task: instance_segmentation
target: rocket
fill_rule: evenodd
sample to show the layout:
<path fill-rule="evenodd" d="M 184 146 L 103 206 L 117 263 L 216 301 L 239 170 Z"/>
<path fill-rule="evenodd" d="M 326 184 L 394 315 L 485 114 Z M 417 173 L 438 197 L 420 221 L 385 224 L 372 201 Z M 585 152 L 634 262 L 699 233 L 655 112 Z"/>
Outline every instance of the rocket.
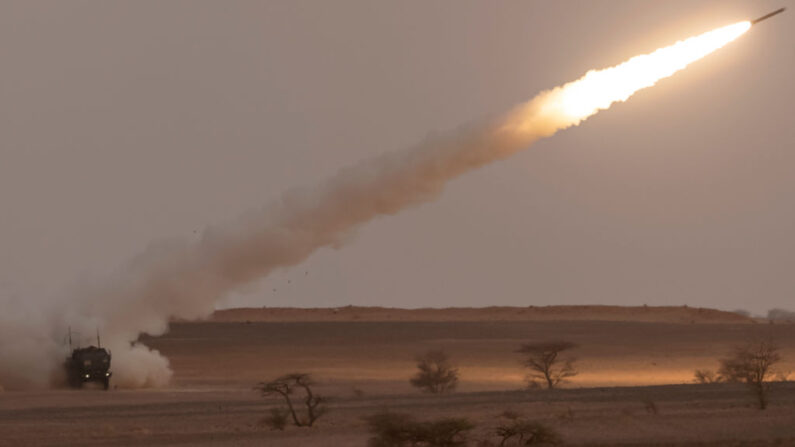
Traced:
<path fill-rule="evenodd" d="M 751 22 L 752 26 L 758 23 L 782 12 L 787 8 L 781 8 L 779 9 L 760 17 L 752 21 Z"/>

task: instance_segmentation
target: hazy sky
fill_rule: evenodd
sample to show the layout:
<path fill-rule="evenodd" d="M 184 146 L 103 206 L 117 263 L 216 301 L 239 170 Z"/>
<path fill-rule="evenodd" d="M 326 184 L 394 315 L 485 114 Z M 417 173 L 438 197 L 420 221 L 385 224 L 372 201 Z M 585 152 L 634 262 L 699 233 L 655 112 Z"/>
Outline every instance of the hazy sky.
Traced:
<path fill-rule="evenodd" d="M 193 235 L 268 202 L 290 187 L 316 183 L 355 161 L 412 145 L 428 135 L 507 110 L 541 91 L 683 38 L 786 6 L 782 1 L 251 1 L 1 1 L 0 15 L 0 293 L 26 299 L 56 296 L 80 278 L 102 276 L 145 248 L 152 240 Z M 298 268 L 281 271 L 228 300 L 226 305 L 285 306 L 385 305 L 398 307 L 574 304 L 687 305 L 763 311 L 773 307 L 795 307 L 795 167 L 795 10 L 760 25 L 712 56 L 578 126 L 536 144 L 523 153 L 452 182 L 438 201 L 368 224 L 339 249 L 323 249 Z"/>

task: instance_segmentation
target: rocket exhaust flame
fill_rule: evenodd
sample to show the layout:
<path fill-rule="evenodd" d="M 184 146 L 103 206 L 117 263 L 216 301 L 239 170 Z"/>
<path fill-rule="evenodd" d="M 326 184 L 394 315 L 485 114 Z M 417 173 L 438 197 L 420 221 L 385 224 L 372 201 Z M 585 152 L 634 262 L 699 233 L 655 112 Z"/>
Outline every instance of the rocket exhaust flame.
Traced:
<path fill-rule="evenodd" d="M 625 101 L 637 91 L 654 85 L 660 80 L 668 77 L 727 44 L 746 32 L 751 26 L 751 22 L 743 21 L 695 36 L 644 55 L 636 56 L 617 66 L 600 70 L 591 70 L 578 80 L 540 94 L 525 106 L 525 110 L 507 121 L 506 130 L 517 132 L 534 132 L 539 120 L 560 120 L 560 129 L 577 124 L 601 110 L 609 108 L 614 102 Z"/>
<path fill-rule="evenodd" d="M 327 181 L 313 188 L 288 191 L 281 200 L 230 225 L 208 230 L 197 244 L 176 240 L 150 247 L 112 278 L 81 287 L 64 309 L 54 309 L 34 327 L 20 327 L 9 304 L 0 306 L 11 311 L 0 314 L 0 384 L 15 388 L 45 383 L 50 370 L 42 372 L 43 377 L 32 377 L 31 371 L 19 365 L 45 364 L 54 369 L 59 362 L 41 360 L 57 351 L 58 342 L 69 324 L 81 333 L 92 333 L 97 326 L 114 355 L 114 377 L 121 386 L 155 386 L 167 383 L 171 374 L 167 359 L 135 342 L 142 333 L 157 335 L 166 331 L 169 318 L 201 318 L 210 314 L 218 300 L 231 291 L 268 275 L 272 270 L 300 264 L 316 250 L 341 244 L 346 234 L 378 216 L 392 214 L 437 197 L 449 180 L 480 166 L 502 159 L 557 131 L 580 123 L 594 114 L 671 75 L 737 38 L 752 26 L 746 21 L 723 27 L 631 59 L 614 67 L 586 73 L 581 79 L 544 92 L 497 120 L 466 127 L 439 138 L 432 138 L 409 150 L 390 153 L 346 168 Z"/>

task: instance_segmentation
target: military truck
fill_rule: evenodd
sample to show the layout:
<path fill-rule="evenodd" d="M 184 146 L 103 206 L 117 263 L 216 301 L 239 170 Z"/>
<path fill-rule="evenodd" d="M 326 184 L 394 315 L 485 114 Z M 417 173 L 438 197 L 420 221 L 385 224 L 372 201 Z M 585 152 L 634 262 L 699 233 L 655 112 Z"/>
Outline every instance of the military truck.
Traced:
<path fill-rule="evenodd" d="M 92 346 L 82 348 L 77 348 L 73 350 L 71 356 L 66 359 L 65 366 L 69 385 L 74 388 L 81 388 L 85 382 L 97 382 L 102 383 L 104 390 L 109 389 L 110 379 L 112 372 L 110 371 L 111 353 L 104 348 Z"/>

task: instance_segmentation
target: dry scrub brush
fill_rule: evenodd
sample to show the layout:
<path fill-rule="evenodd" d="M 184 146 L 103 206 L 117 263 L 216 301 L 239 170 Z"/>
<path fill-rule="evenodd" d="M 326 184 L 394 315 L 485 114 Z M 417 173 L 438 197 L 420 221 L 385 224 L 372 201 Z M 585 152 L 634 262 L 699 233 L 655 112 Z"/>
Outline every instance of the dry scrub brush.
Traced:
<path fill-rule="evenodd" d="M 388 412 L 382 412 L 365 418 L 372 436 L 368 442 L 368 447 L 459 447 L 467 445 L 467 438 L 468 432 L 475 427 L 467 418 L 443 418 L 427 421 L 418 421 L 409 414 Z"/>
<path fill-rule="evenodd" d="M 714 371 L 710 370 L 700 370 L 698 369 L 694 371 L 694 380 L 696 383 L 705 384 L 719 383 L 723 381 L 722 377 Z"/>
<path fill-rule="evenodd" d="M 451 392 L 455 389 L 458 383 L 458 369 L 454 367 L 446 353 L 440 350 L 432 350 L 417 358 L 417 367 L 418 371 L 410 380 L 410 384 L 428 393 L 439 394 Z"/>
<path fill-rule="evenodd" d="M 520 415 L 510 412 L 506 412 L 501 415 L 504 420 L 495 430 L 495 433 L 500 439 L 498 447 L 521 446 L 542 446 L 557 445 L 562 442 L 560 435 L 554 430 L 541 422 L 524 419 Z"/>

